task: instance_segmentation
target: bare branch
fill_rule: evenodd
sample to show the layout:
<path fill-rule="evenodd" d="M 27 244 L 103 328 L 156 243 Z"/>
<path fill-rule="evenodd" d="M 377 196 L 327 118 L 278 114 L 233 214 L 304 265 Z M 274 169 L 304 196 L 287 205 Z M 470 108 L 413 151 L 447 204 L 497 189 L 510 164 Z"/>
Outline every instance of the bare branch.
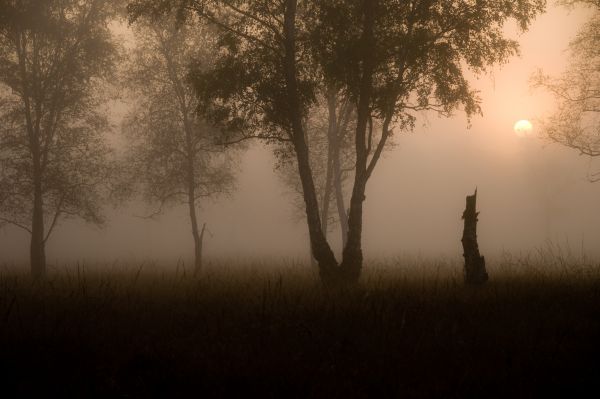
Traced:
<path fill-rule="evenodd" d="M 372 157 L 367 167 L 367 174 L 366 172 L 367 179 L 370 177 L 378 161 L 385 146 L 386 142 L 389 137 L 391 132 L 389 129 L 389 125 L 391 121 L 391 114 L 385 118 L 383 123 L 381 137 Z"/>
<path fill-rule="evenodd" d="M 253 20 L 262 26 L 272 31 L 276 35 L 277 39 L 283 42 L 283 37 L 282 39 L 281 33 L 276 27 L 266 21 L 259 18 L 255 15 L 243 10 L 231 3 L 224 0 L 221 2 L 232 10 L 240 14 Z"/>
<path fill-rule="evenodd" d="M 247 140 L 255 139 L 266 140 L 273 140 L 281 142 L 290 142 L 293 140 L 288 139 L 278 136 L 267 135 L 261 134 L 257 134 L 255 135 L 250 135 L 244 136 L 238 139 L 226 141 L 219 142 L 216 144 L 227 146 L 237 144 L 243 142 Z"/>
<path fill-rule="evenodd" d="M 171 192 L 173 193 L 163 194 L 159 200 L 159 208 L 148 215 L 134 215 L 135 217 L 143 219 L 154 219 L 158 216 L 162 214 L 167 203 L 171 199 L 180 196 L 185 196 L 189 195 L 185 192 Z"/>
<path fill-rule="evenodd" d="M 262 40 L 256 37 L 241 31 L 237 30 L 200 9 L 196 7 L 194 9 L 198 14 L 212 23 L 217 26 L 238 36 L 243 38 L 252 43 L 257 44 L 265 48 L 267 48 L 277 53 L 281 53 L 281 50 L 274 47 Z"/>
<path fill-rule="evenodd" d="M 63 193 L 55 210 L 55 215 L 54 213 L 53 219 L 49 228 L 43 240 L 44 244 L 47 241 L 55 227 L 60 216 L 62 212 L 62 207 L 67 194 L 67 191 L 63 192 Z"/>
<path fill-rule="evenodd" d="M 0 221 L 2 221 L 20 228 L 24 230 L 25 230 L 31 234 L 32 233 L 31 229 L 17 222 L 10 219 L 4 218 L 5 217 L 0 217 Z"/>

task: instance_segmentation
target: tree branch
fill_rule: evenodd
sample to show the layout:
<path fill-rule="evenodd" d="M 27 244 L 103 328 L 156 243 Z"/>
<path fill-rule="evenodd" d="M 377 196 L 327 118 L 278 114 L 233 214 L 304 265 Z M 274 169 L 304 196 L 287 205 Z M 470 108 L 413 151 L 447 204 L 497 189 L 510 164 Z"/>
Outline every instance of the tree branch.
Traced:
<path fill-rule="evenodd" d="M 66 190 L 61 197 L 57 206 L 56 209 L 52 222 L 48 230 L 46 235 L 43 240 L 44 244 L 47 241 L 55 227 L 59 217 L 62 212 L 62 206 L 64 202 L 64 200 L 66 196 Z"/>
<path fill-rule="evenodd" d="M 283 42 L 283 39 L 280 32 L 278 31 L 276 27 L 269 23 L 248 12 L 243 10 L 228 2 L 223 0 L 222 3 L 228 7 L 232 10 L 240 14 L 253 20 L 264 27 L 272 31 L 276 35 L 277 39 Z"/>
<path fill-rule="evenodd" d="M 220 142 L 216 144 L 221 145 L 227 146 L 237 144 L 244 141 L 252 139 L 271 140 L 275 140 L 281 142 L 291 142 L 292 140 L 277 136 L 274 136 L 258 134 L 256 135 L 252 135 L 244 136 L 241 138 L 233 140 Z"/>
<path fill-rule="evenodd" d="M 270 45 L 264 41 L 258 38 L 246 33 L 240 31 L 233 28 L 225 23 L 220 21 L 216 18 L 208 14 L 202 10 L 194 6 L 194 9 L 200 16 L 205 18 L 212 23 L 217 26 L 221 28 L 247 40 L 253 43 L 258 44 L 275 52 L 276 53 L 280 53 L 280 50 Z"/>
<path fill-rule="evenodd" d="M 15 221 L 2 217 L 0 217 L 0 221 L 2 221 L 20 228 L 24 230 L 25 230 L 31 234 L 33 234 L 32 233 L 31 229 Z"/>
<path fill-rule="evenodd" d="M 387 140 L 390 135 L 389 125 L 391 121 L 391 114 L 385 118 L 383 125 L 381 137 L 376 149 L 367 167 L 367 174 L 366 172 L 367 179 L 370 177 L 380 157 Z"/>

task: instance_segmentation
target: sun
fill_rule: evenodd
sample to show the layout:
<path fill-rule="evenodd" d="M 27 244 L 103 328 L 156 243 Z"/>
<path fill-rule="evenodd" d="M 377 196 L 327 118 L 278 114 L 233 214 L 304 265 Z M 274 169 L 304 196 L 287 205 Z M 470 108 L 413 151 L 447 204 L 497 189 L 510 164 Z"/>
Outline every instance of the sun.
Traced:
<path fill-rule="evenodd" d="M 522 137 L 528 137 L 532 135 L 532 132 L 533 126 L 531 122 L 527 120 L 518 120 L 514 125 L 514 130 L 517 136 Z"/>

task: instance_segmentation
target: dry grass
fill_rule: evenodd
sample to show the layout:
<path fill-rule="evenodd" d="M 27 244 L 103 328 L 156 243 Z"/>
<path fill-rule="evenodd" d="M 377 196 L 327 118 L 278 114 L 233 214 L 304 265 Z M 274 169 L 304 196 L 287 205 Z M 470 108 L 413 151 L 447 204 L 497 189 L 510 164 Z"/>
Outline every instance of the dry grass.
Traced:
<path fill-rule="evenodd" d="M 22 395 L 39 393 L 80 397 L 176 397 L 190 391 L 197 396 L 219 397 L 254 393 L 269 397 L 408 397 L 535 396 L 560 393 L 575 395 L 598 388 L 600 320 L 600 266 L 586 260 L 546 250 L 527 256 L 505 256 L 490 264 L 491 283 L 477 289 L 463 286 L 460 261 L 405 258 L 367 264 L 360 288 L 334 293 L 322 290 L 313 269 L 291 262 L 252 263 L 233 265 L 213 264 L 198 278 L 191 276 L 181 264 L 176 267 L 147 265 L 72 266 L 53 271 L 46 283 L 33 283 L 21 271 L 5 268 L 0 271 L 0 345 L 4 391 Z"/>

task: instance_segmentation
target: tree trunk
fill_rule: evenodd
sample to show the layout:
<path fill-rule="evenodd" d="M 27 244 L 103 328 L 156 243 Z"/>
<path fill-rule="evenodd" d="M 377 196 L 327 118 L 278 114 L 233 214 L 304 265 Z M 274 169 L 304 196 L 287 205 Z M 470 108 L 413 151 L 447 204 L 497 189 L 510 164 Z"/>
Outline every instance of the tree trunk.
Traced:
<path fill-rule="evenodd" d="M 201 233 L 199 230 L 196 211 L 195 178 L 194 158 L 193 154 L 188 154 L 187 165 L 188 169 L 187 174 L 189 215 L 192 229 L 192 233 L 194 241 L 194 274 L 200 273 L 202 266 L 202 246 L 205 224 L 203 225 Z M 186 139 L 191 152 L 191 134 L 188 127 L 187 121 L 184 117 L 186 128 Z"/>
<path fill-rule="evenodd" d="M 465 261 L 465 283 L 472 285 L 477 285 L 485 283 L 488 279 L 488 275 L 486 271 L 484 257 L 480 255 L 477 240 L 477 234 L 476 229 L 479 212 L 476 211 L 476 205 L 477 189 L 474 194 L 466 197 L 466 207 L 462 217 L 464 221 L 464 227 L 462 239 L 462 243 Z"/>
<path fill-rule="evenodd" d="M 39 117 L 36 117 L 36 121 L 31 129 L 30 142 L 30 147 L 32 158 L 32 166 L 33 194 L 33 204 L 31 238 L 30 254 L 31 270 L 32 277 L 35 279 L 43 279 L 46 275 L 46 265 L 44 227 L 43 181 L 42 157 L 40 146 L 40 134 Z M 36 115 L 40 114 L 39 109 Z"/>
<path fill-rule="evenodd" d="M 347 239 L 343 252 L 343 260 L 339 266 L 323 231 L 320 219 L 318 202 L 309 160 L 309 152 L 304 134 L 296 74 L 296 57 L 295 24 L 297 0 L 286 0 L 284 20 L 284 46 L 285 50 L 284 67 L 292 141 L 295 150 L 300 178 L 302 185 L 312 250 L 315 258 L 318 262 L 321 280 L 327 286 L 336 286 L 356 283 L 360 275 L 363 259 L 361 244 L 362 238 L 362 225 L 363 205 L 368 177 L 367 166 L 368 153 L 366 139 L 367 122 L 371 116 L 370 105 L 373 87 L 373 77 L 374 67 L 372 53 L 374 32 L 376 0 L 363 2 L 364 21 L 361 41 L 362 69 L 357 112 L 357 123 L 355 140 L 356 152 L 355 180 L 350 205 Z"/>
<path fill-rule="evenodd" d="M 317 262 L 313 255 L 312 246 L 310 241 L 310 237 L 309 235 L 308 248 L 308 252 L 311 269 L 315 269 L 318 267 Z"/>
<path fill-rule="evenodd" d="M 203 225 L 198 238 L 195 237 L 195 251 L 194 274 L 197 274 L 201 272 L 202 267 L 203 247 L 203 241 L 206 227 L 206 223 L 203 223 Z"/>
<path fill-rule="evenodd" d="M 345 248 L 347 244 L 348 234 L 348 215 L 346 210 L 343 196 L 343 192 L 341 182 L 341 172 L 336 172 L 337 177 L 334 182 L 335 188 L 337 210 L 338 212 L 338 218 L 340 222 L 340 226 L 342 242 L 342 248 Z M 339 161 L 337 161 L 338 166 L 337 170 L 339 171 Z"/>
<path fill-rule="evenodd" d="M 40 139 L 41 104 L 39 98 L 32 106 L 30 84 L 34 77 L 29 77 L 27 71 L 27 56 L 26 41 L 23 32 L 17 38 L 17 54 L 22 84 L 22 98 L 24 105 L 24 113 L 32 162 L 33 197 L 32 212 L 32 221 L 30 249 L 30 260 L 31 274 L 34 279 L 45 279 L 46 271 L 45 241 L 44 232 L 44 224 L 43 191 L 42 186 L 43 172 L 41 160 Z M 32 115 L 35 109 L 35 117 Z"/>
<path fill-rule="evenodd" d="M 363 261 L 362 244 L 362 227 L 363 205 L 365 197 L 366 182 L 360 175 L 355 181 L 348 220 L 348 229 L 347 242 L 343 252 L 343 260 L 341 264 L 341 276 L 344 281 L 350 284 L 357 283 L 360 276 Z"/>
<path fill-rule="evenodd" d="M 322 229 L 325 236 L 327 238 L 330 205 L 333 188 L 334 172 L 333 168 L 334 148 L 334 143 L 332 139 L 337 133 L 336 100 L 335 92 L 331 89 L 329 89 L 327 94 L 328 108 L 328 129 L 327 136 L 328 140 L 326 174 L 324 192 L 321 206 L 322 224 Z"/>
<path fill-rule="evenodd" d="M 336 122 L 335 133 L 329 136 L 329 145 L 332 150 L 332 163 L 333 179 L 332 183 L 335 196 L 341 235 L 342 248 L 345 248 L 347 244 L 348 226 L 348 212 L 345 205 L 343 190 L 342 179 L 341 161 L 340 160 L 342 145 L 354 106 L 351 102 L 346 100 L 344 105 L 340 109 L 336 111 L 336 106 L 335 99 L 338 93 L 331 90 L 328 101 L 330 119 L 332 116 L 332 111 Z M 330 98 L 333 94 L 333 100 Z"/>
<path fill-rule="evenodd" d="M 340 141 L 344 130 L 346 129 L 348 121 L 348 113 L 345 107 L 337 111 L 337 93 L 334 88 L 329 88 L 327 93 L 329 125 L 328 137 L 328 178 L 331 178 L 331 188 L 334 192 L 340 226 L 342 242 L 342 248 L 346 247 L 347 241 L 348 227 L 347 214 L 344 202 L 342 184 L 342 176 L 340 160 Z M 346 120 L 340 119 L 345 116 Z M 331 176 L 329 173 L 331 169 Z"/>
<path fill-rule="evenodd" d="M 45 251 L 44 228 L 44 217 L 41 178 L 38 173 L 34 172 L 34 195 L 32 219 L 31 241 L 30 244 L 30 254 L 31 274 L 34 279 L 44 279 L 46 275 L 46 260 Z"/>
<path fill-rule="evenodd" d="M 318 267 L 317 262 L 313 254 L 310 236 L 310 228 L 309 230 L 308 251 L 311 269 L 315 269 Z M 307 134 L 305 137 L 306 143 L 308 148 L 310 148 L 310 138 Z M 305 133 L 307 130 L 306 125 L 306 121 L 304 121 L 303 125 L 303 129 Z M 322 225 L 322 229 L 326 232 L 326 225 L 325 228 Z"/>
<path fill-rule="evenodd" d="M 309 153 L 302 124 L 296 72 L 295 24 L 297 0 L 286 0 L 285 4 L 284 27 L 284 38 L 285 56 L 284 60 L 286 87 L 290 111 L 289 115 L 292 133 L 292 141 L 296 153 L 298 169 L 303 191 L 312 251 L 319 266 L 320 276 L 324 284 L 327 285 L 336 279 L 337 262 L 322 230 L 315 187 L 309 160 Z"/>
<path fill-rule="evenodd" d="M 375 9 L 378 1 L 365 1 L 363 5 L 364 18 L 361 42 L 362 69 L 357 112 L 357 124 L 355 136 L 356 160 L 354 185 L 350 205 L 350 211 L 348 219 L 348 240 L 343 252 L 343 260 L 341 264 L 341 276 L 344 281 L 350 284 L 356 283 L 360 276 L 363 261 L 362 244 L 362 227 L 363 205 L 368 176 L 367 169 L 367 161 L 368 153 L 366 139 L 367 124 L 370 117 L 370 105 L 373 88 L 373 60 L 371 54 L 374 38 Z"/>
<path fill-rule="evenodd" d="M 206 224 L 204 223 L 200 233 L 199 230 L 197 219 L 195 206 L 194 191 L 193 187 L 190 187 L 188 195 L 189 195 L 189 212 L 194 242 L 194 273 L 196 274 L 200 272 L 202 267 L 202 242 Z"/>
<path fill-rule="evenodd" d="M 329 212 L 331 200 L 333 176 L 332 174 L 331 155 L 332 154 L 328 155 L 327 164 L 326 178 L 325 183 L 324 192 L 321 205 L 321 212 L 322 216 L 321 223 L 321 227 L 324 234 L 326 238 L 327 236 L 329 225 L 328 226 L 329 219 Z M 328 151 L 329 153 L 332 151 Z"/>
<path fill-rule="evenodd" d="M 330 138 L 330 144 L 333 148 L 333 160 L 332 164 L 333 174 L 333 184 L 335 192 L 336 204 L 340 226 L 342 241 L 342 248 L 345 248 L 347 244 L 348 228 L 348 216 L 344 201 L 342 183 L 342 174 L 340 160 L 340 133 L 339 128 L 335 136 Z"/>

